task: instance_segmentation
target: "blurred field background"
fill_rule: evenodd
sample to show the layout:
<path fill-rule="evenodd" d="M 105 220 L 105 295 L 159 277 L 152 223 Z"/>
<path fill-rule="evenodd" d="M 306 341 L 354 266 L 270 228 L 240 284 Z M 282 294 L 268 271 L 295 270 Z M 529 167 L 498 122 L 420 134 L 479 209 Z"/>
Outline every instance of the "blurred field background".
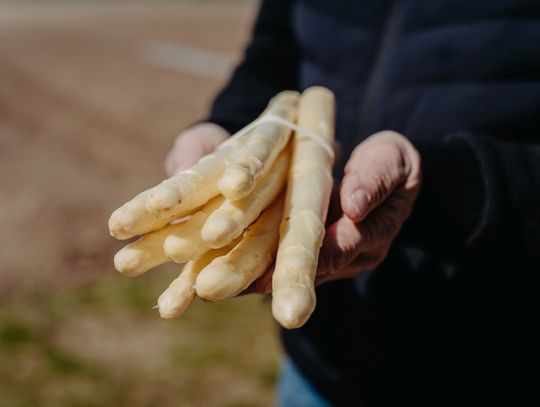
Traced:
<path fill-rule="evenodd" d="M 122 245 L 109 237 L 106 225 L 110 212 L 133 194 L 163 179 L 163 159 L 177 132 L 204 115 L 213 95 L 217 92 L 246 41 L 256 7 L 255 1 L 46 1 L 0 0 L 0 406 L 271 406 L 280 353 L 276 330 L 267 304 L 257 297 L 248 297 L 221 304 L 195 303 L 183 318 L 171 322 L 161 320 L 153 307 L 159 294 L 178 273 L 178 267 L 164 267 L 134 279 L 122 278 L 112 268 L 112 256 Z"/>

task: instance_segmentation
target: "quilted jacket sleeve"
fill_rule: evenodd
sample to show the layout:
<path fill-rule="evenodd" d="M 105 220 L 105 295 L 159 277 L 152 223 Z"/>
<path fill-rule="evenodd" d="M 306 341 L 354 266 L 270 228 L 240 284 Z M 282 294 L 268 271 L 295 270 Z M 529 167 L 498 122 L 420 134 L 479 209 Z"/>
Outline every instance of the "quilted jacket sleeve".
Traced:
<path fill-rule="evenodd" d="M 531 256 L 540 256 L 540 142 L 506 142 L 484 135 L 465 133 L 458 133 L 446 137 L 443 143 L 417 145 L 424 160 L 424 185 L 413 214 L 406 226 L 400 240 L 420 245 L 440 253 L 459 253 L 459 249 L 470 250 L 493 242 L 519 244 Z"/>

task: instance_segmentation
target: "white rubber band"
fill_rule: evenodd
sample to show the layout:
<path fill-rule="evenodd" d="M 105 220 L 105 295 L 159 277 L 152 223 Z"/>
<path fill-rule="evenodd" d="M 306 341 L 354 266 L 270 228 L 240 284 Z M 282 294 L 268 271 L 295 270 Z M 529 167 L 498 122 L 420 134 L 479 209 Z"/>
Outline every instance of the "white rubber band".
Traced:
<path fill-rule="evenodd" d="M 264 114 L 237 132 L 234 136 L 242 137 L 259 125 L 265 123 L 275 123 L 283 125 L 293 130 L 298 134 L 318 143 L 328 153 L 332 160 L 335 160 L 335 154 L 333 146 L 321 135 L 307 128 L 299 126 L 295 123 L 273 114 Z"/>

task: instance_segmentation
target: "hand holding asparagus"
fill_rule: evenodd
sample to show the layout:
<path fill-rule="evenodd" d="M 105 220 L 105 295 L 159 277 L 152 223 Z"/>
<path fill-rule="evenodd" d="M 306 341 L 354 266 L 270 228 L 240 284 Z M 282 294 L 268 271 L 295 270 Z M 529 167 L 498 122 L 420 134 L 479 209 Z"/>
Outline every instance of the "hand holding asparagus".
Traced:
<path fill-rule="evenodd" d="M 301 95 L 292 91 L 282 92 L 272 99 L 261 117 L 266 118 L 231 137 L 212 154 L 205 156 L 190 168 L 143 192 L 114 212 L 109 221 L 110 234 L 119 239 L 127 239 L 140 234 L 139 239 L 125 246 L 115 257 L 115 266 L 123 275 L 136 276 L 158 265 L 169 262 L 185 263 L 180 275 L 159 298 L 158 305 L 162 318 L 172 318 L 182 314 L 196 295 L 211 301 L 221 301 L 239 294 L 258 278 L 275 262 L 276 266 L 273 278 L 273 315 L 286 329 L 304 325 L 315 306 L 314 282 L 319 251 L 324 234 L 324 226 L 332 184 L 331 170 L 333 159 L 323 144 L 333 142 L 334 96 L 327 89 L 316 87 L 307 90 Z M 302 129 L 324 139 L 305 136 Z M 291 124 L 296 120 L 300 127 L 294 133 Z"/>

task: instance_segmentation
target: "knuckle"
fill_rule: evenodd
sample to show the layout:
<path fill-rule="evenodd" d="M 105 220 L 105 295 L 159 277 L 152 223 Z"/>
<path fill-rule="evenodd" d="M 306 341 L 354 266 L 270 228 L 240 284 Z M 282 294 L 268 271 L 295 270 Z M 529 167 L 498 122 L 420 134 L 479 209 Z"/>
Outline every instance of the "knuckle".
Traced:
<path fill-rule="evenodd" d="M 326 251 L 322 264 L 323 262 L 324 275 L 332 275 L 338 272 L 340 268 L 341 258 L 341 254 L 336 250 Z"/>
<path fill-rule="evenodd" d="M 360 225 L 360 230 L 361 236 L 362 246 L 367 247 L 369 247 L 375 239 L 375 237 L 376 221 L 370 219 L 369 221 L 362 222 Z"/>
<path fill-rule="evenodd" d="M 397 142 L 401 142 L 407 139 L 402 134 L 392 130 L 383 130 L 373 134 L 370 138 L 370 139 L 375 141 L 388 143 L 389 142 L 393 143 Z"/>
<path fill-rule="evenodd" d="M 349 259 L 353 258 L 353 249 L 341 249 L 337 247 L 326 247 L 323 249 L 321 249 L 319 260 L 319 269 L 321 270 L 320 275 L 325 276 L 329 276 L 337 274 L 349 263 Z"/>
<path fill-rule="evenodd" d="M 380 173 L 374 172 L 369 172 L 366 176 L 364 183 L 364 188 L 366 191 L 369 204 L 373 204 L 375 202 L 380 202 L 384 197 L 388 188 L 388 181 L 385 176 Z"/>
<path fill-rule="evenodd" d="M 396 225 L 398 225 L 398 222 L 394 216 L 375 216 L 361 224 L 361 230 L 363 245 L 366 248 L 370 249 L 385 242 L 390 241 L 396 236 L 399 229 Z"/>

